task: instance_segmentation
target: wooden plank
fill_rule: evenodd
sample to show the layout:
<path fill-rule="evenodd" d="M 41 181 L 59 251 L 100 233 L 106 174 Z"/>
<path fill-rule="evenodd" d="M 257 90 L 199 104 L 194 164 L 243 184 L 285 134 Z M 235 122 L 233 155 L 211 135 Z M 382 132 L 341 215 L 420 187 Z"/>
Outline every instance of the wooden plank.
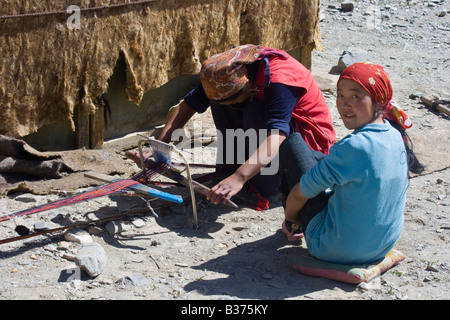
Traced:
<path fill-rule="evenodd" d="M 100 105 L 93 114 L 89 115 L 89 145 L 90 149 L 103 149 L 104 135 L 104 107 Z"/>
<path fill-rule="evenodd" d="M 85 148 L 89 148 L 90 144 L 89 139 L 89 116 L 83 109 L 80 105 L 79 105 L 75 107 L 74 114 L 76 129 L 76 145 L 78 149 Z"/>

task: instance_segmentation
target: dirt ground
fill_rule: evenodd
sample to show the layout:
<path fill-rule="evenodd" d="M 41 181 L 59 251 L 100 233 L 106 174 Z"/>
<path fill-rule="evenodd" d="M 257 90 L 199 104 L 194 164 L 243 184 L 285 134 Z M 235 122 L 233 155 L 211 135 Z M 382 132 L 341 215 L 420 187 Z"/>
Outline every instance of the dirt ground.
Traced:
<path fill-rule="evenodd" d="M 408 130 L 418 157 L 427 167 L 426 173 L 410 179 L 403 234 L 395 247 L 406 255 L 406 260 L 365 286 L 356 286 L 327 279 L 310 277 L 296 272 L 286 262 L 293 255 L 307 253 L 306 243 L 289 243 L 280 231 L 284 211 L 278 202 L 273 203 L 270 209 L 262 212 L 241 205 L 239 209 L 212 205 L 202 199 L 197 202 L 199 229 L 192 228 L 192 211 L 188 201 L 183 205 L 152 204 L 159 217 L 153 217 L 140 197 L 116 195 L 96 199 L 0 223 L 0 239 L 15 237 L 15 224 L 25 225 L 30 228 L 38 221 L 50 221 L 56 226 L 105 217 L 120 213 L 130 213 L 120 221 L 125 227 L 123 232 L 112 235 L 105 230 L 106 223 L 99 224 L 100 233 L 92 235 L 93 240 L 101 245 L 106 252 L 107 263 L 101 274 L 93 278 L 79 271 L 72 258 L 82 245 L 64 240 L 62 232 L 0 245 L 0 300 L 36 299 L 45 300 L 236 300 L 244 299 L 266 300 L 446 300 L 450 298 L 450 228 L 449 211 L 450 157 L 447 147 L 450 141 L 450 125 L 448 116 L 432 111 L 417 98 L 423 94 L 449 100 L 450 1 L 355 1 L 353 12 L 343 12 L 339 1 L 321 1 L 322 17 L 321 26 L 324 51 L 314 51 L 312 71 L 319 83 L 329 104 L 339 139 L 347 134 L 335 110 L 335 84 L 338 77 L 336 70 L 339 58 L 345 50 L 354 47 L 366 50 L 368 60 L 385 66 L 392 80 L 396 100 L 412 119 L 413 127 Z M 115 170 L 103 173 L 117 173 L 125 178 L 138 170 L 131 161 L 115 153 L 138 141 L 138 136 L 107 143 L 103 150 L 91 153 L 91 164 L 108 158 Z M 60 195 L 52 194 L 12 193 L 0 200 L 0 214 L 10 213 L 58 199 Z M 195 154 L 214 154 L 213 144 L 196 150 Z M 59 180 L 51 180 L 53 190 L 64 190 Z M 186 192 L 186 189 L 169 187 L 170 192 Z M 204 173 L 206 169 L 193 169 L 194 174 Z M 211 121 L 200 116 L 203 125 Z M 136 223 L 137 217 L 144 221 L 143 226 Z"/>

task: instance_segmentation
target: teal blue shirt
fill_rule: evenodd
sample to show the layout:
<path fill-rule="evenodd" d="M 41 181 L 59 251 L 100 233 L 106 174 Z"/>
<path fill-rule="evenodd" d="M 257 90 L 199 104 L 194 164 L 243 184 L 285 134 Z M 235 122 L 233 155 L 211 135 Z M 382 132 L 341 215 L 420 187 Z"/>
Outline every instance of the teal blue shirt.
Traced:
<path fill-rule="evenodd" d="M 329 199 L 328 205 L 310 221 L 305 232 L 305 238 L 309 252 L 317 258 L 331 262 L 349 264 L 363 264 L 382 259 L 394 245 L 400 236 L 403 228 L 404 212 L 408 182 L 408 171 L 405 147 L 400 133 L 387 122 L 383 124 L 368 124 L 354 131 L 332 147 L 329 154 L 301 178 L 300 184 L 301 192 L 310 199 L 328 188 L 334 189 L 334 193 Z"/>

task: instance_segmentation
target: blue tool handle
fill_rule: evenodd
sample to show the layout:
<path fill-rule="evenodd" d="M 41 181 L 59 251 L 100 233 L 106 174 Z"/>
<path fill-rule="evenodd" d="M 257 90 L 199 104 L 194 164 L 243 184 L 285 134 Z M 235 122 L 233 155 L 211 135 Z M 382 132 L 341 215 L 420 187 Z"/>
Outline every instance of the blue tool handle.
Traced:
<path fill-rule="evenodd" d="M 178 195 L 175 195 L 158 190 L 139 183 L 130 186 L 130 189 L 135 190 L 135 191 L 166 200 L 177 203 L 182 203 L 183 201 L 182 197 Z"/>
<path fill-rule="evenodd" d="M 178 195 L 173 195 L 169 193 L 164 192 L 156 189 L 149 188 L 149 189 L 147 192 L 148 195 L 156 197 L 161 199 L 166 200 L 177 203 L 182 203 L 183 201 L 182 197 Z"/>

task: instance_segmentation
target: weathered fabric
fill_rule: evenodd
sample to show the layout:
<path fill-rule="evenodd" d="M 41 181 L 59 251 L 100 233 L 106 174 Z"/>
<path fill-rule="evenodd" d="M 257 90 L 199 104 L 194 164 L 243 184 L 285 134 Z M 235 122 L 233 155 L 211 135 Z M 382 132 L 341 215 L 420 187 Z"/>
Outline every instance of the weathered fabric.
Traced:
<path fill-rule="evenodd" d="M 319 25 L 319 0 L 253 0 L 249 1 L 229 0 L 156 0 L 150 3 L 80 12 L 80 29 L 70 29 L 74 22 L 73 12 L 63 13 L 69 6 L 74 4 L 72 0 L 50 0 L 44 1 L 22 0 L 2 1 L 1 16 L 62 11 L 58 14 L 5 18 L 0 17 L 0 54 L 2 61 L 0 65 L 0 134 L 16 137 L 21 137 L 36 131 L 42 126 L 67 119 L 71 120 L 74 128 L 74 107 L 78 106 L 91 113 L 97 109 L 97 102 L 107 90 L 108 83 L 120 54 L 122 54 L 126 63 L 126 97 L 138 105 L 146 91 L 159 87 L 180 74 L 196 74 L 200 71 L 201 63 L 209 57 L 236 45 L 249 43 L 289 50 L 305 45 L 321 48 Z M 133 2 L 129 0 L 81 0 L 76 3 L 81 9 Z"/>

